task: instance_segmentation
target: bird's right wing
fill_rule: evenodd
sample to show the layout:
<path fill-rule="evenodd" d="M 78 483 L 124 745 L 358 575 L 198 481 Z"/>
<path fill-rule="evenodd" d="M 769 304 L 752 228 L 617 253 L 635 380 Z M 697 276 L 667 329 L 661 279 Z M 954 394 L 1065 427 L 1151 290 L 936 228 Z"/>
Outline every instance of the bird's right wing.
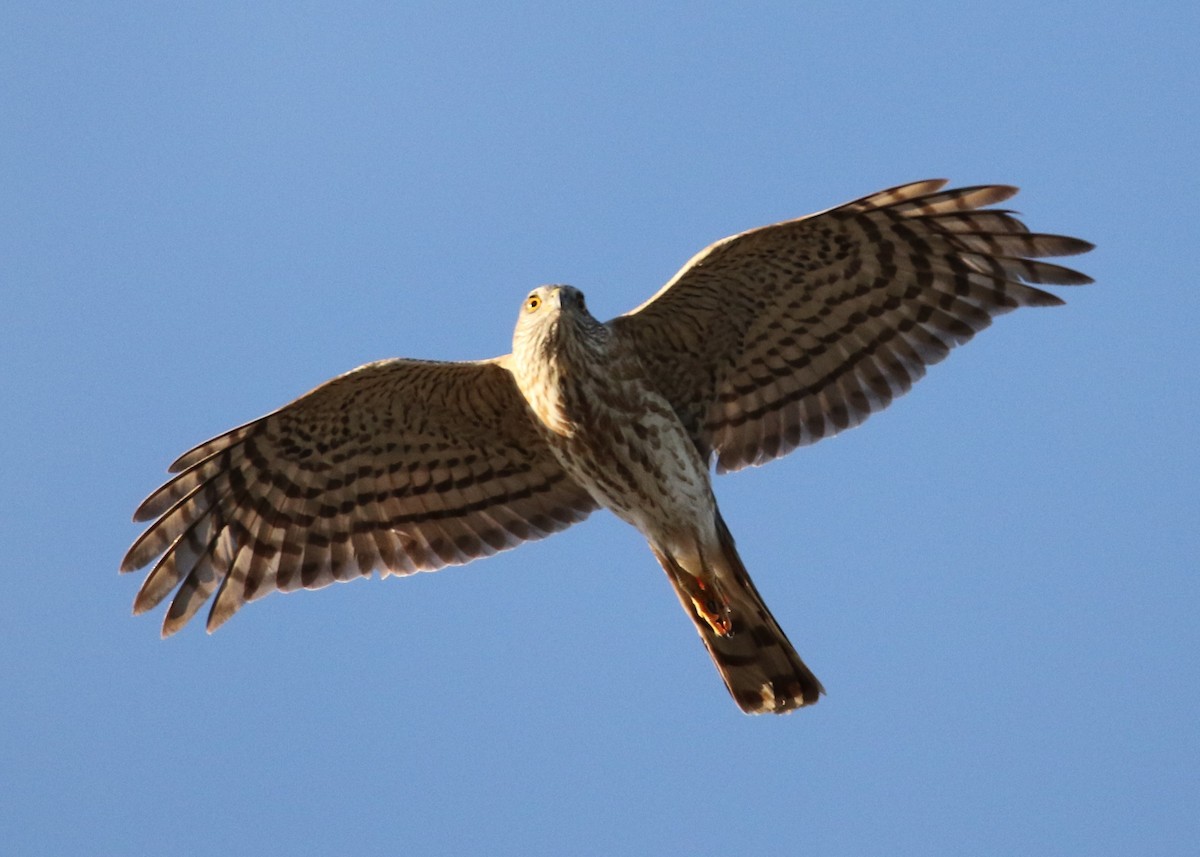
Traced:
<path fill-rule="evenodd" d="M 178 586 L 162 627 L 165 636 L 181 628 L 214 592 L 218 592 L 207 622 L 211 632 L 246 602 L 272 591 L 315 588 L 379 571 L 401 574 L 459 564 L 563 529 L 583 519 L 596 507 L 591 497 L 564 472 L 540 436 L 512 376 L 501 359 L 472 363 L 443 363 L 395 359 L 368 364 L 332 380 L 273 413 L 214 438 L 180 457 L 170 469 L 179 474 L 148 497 L 134 514 L 137 521 L 154 520 L 125 556 L 121 571 L 140 569 L 161 555 L 136 597 L 135 613 L 153 608 Z"/>
<path fill-rule="evenodd" d="M 941 190 L 944 180 L 928 180 L 885 190 L 824 212 L 735 235 L 700 251 L 653 299 L 609 324 L 639 352 L 645 369 L 677 411 L 702 453 L 715 453 L 721 472 L 759 464 L 859 423 L 909 389 L 927 368 L 989 324 L 993 317 L 1021 306 L 1060 304 L 1060 298 L 1027 284 L 1084 284 L 1091 279 L 1068 268 L 1039 261 L 1035 257 L 1071 255 L 1092 249 L 1088 242 L 1063 236 L 1031 233 L 1010 211 L 981 208 L 1008 199 L 1017 189 L 1004 185 Z"/>

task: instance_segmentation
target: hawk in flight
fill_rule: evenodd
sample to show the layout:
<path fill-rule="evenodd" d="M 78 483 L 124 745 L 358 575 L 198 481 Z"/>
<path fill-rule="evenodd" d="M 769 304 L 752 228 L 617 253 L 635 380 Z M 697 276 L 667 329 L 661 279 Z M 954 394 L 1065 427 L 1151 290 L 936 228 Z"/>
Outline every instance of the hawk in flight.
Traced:
<path fill-rule="evenodd" d="M 464 563 L 564 529 L 604 506 L 643 533 L 737 704 L 747 713 L 785 712 L 817 701 L 823 687 L 795 651 L 748 576 L 714 497 L 710 474 L 759 464 L 858 424 L 902 394 L 933 364 L 1006 311 L 1063 302 L 1030 284 L 1084 285 L 1090 277 L 1036 258 L 1080 254 L 1093 246 L 1076 238 L 1031 232 L 1008 210 L 989 208 L 1017 192 L 1006 185 L 943 190 L 944 180 L 928 180 L 891 188 L 820 213 L 733 235 L 702 250 L 642 307 L 604 323 L 589 314 L 581 291 L 566 285 L 539 287 L 524 298 L 509 355 L 479 362 L 379 361 L 347 372 L 265 417 L 235 428 L 186 452 L 170 468 L 176 475 L 141 503 L 134 520 L 154 521 L 123 558 L 122 572 L 155 563 L 135 599 L 134 613 L 150 610 L 174 591 L 163 625 L 164 637 L 177 631 L 213 596 L 206 627 L 212 632 L 247 602 L 277 590 L 313 589 L 378 572 L 401 575 Z"/>

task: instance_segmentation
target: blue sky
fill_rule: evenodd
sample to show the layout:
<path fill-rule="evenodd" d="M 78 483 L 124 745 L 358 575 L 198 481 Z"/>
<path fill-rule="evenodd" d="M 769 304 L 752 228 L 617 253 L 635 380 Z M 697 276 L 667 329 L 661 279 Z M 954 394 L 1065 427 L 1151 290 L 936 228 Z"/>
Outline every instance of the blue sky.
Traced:
<path fill-rule="evenodd" d="M 12 854 L 503 854 L 1182 854 L 1198 840 L 1198 555 L 1196 294 L 1197 13 L 1193 3 L 811 4 L 176 4 L 8 3 L 0 13 L 0 532 L 9 560 L 0 608 L 0 836 Z M 177 454 L 354 366 L 386 356 L 482 358 L 506 351 L 521 297 L 543 281 L 577 284 L 602 317 L 637 306 L 701 246 L 736 231 L 817 210 L 889 185 L 932 176 L 1021 185 L 1015 205 L 1036 229 L 1084 236 L 1099 247 L 1078 263 L 1098 284 L 1065 292 L 1067 307 L 1007 315 L 866 426 L 716 484 L 723 511 L 768 604 L 829 691 L 818 706 L 784 718 L 746 718 L 733 706 L 641 537 L 605 513 L 558 537 L 459 569 L 264 599 L 210 637 L 198 626 L 160 642 L 160 616 L 129 617 L 139 578 L 115 573 L 138 529 L 128 518 Z"/>

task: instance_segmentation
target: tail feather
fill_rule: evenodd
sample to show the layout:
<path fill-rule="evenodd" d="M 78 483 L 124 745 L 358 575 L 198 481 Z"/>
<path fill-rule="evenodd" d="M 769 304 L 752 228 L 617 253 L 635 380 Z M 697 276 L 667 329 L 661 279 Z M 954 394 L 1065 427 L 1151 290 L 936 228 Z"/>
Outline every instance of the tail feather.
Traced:
<path fill-rule="evenodd" d="M 689 571 L 667 551 L 654 546 L 654 553 L 668 575 L 685 610 L 689 615 L 734 700 L 747 714 L 784 713 L 816 702 L 825 689 L 800 658 L 758 593 L 736 550 L 732 536 L 718 514 L 719 549 L 715 556 L 702 556 L 703 568 Z M 721 611 L 714 610 L 710 594 L 714 589 Z"/>

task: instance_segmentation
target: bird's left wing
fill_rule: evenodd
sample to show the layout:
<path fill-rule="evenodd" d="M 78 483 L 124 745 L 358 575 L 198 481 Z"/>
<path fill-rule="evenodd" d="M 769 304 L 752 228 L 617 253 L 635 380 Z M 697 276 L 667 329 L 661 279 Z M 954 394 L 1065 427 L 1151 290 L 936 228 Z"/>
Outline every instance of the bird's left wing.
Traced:
<path fill-rule="evenodd" d="M 466 562 L 563 529 L 583 519 L 596 507 L 593 499 L 564 472 L 538 434 L 531 414 L 502 359 L 459 364 L 394 359 L 368 364 L 332 380 L 273 413 L 207 441 L 179 458 L 170 469 L 179 474 L 148 497 L 134 514 L 137 521 L 155 520 L 128 551 L 120 570 L 133 571 L 159 558 L 134 601 L 136 614 L 152 608 L 179 586 L 163 624 L 163 636 L 176 632 L 216 592 L 207 626 L 211 632 L 246 602 L 272 591 L 316 588 L 373 572 L 404 574 Z"/>
<path fill-rule="evenodd" d="M 1064 236 L 1032 233 L 1009 211 L 982 208 L 1013 196 L 1015 187 L 985 186 L 942 190 L 943 180 L 929 180 L 891 188 L 820 213 L 731 236 L 701 251 L 647 303 L 608 324 L 640 354 L 644 368 L 679 414 L 702 454 L 715 453 L 720 472 L 762 463 L 863 421 L 906 391 L 934 363 L 989 324 L 994 316 L 1021 306 L 1060 304 L 1061 299 L 1030 284 L 1082 284 L 1092 281 L 1081 273 L 1036 259 L 1085 252 L 1092 244 Z"/>

